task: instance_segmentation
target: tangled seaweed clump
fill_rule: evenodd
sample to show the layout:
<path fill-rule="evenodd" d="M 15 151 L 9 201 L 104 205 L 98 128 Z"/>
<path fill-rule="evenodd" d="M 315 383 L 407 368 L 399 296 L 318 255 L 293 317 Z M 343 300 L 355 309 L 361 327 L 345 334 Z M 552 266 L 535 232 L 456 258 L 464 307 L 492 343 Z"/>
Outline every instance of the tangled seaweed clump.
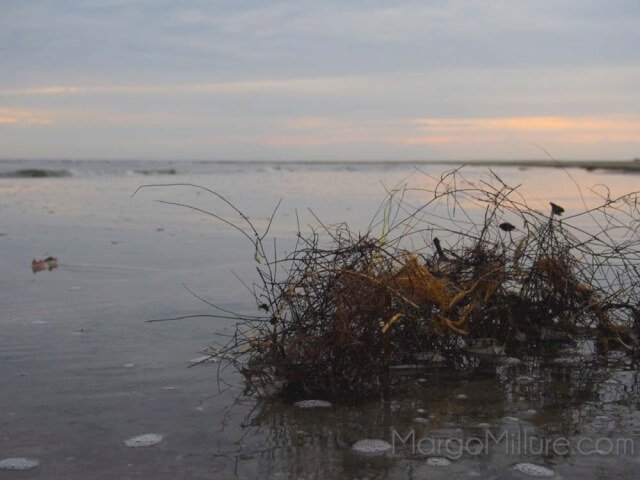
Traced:
<path fill-rule="evenodd" d="M 297 398 L 311 396 L 334 399 L 355 399 L 384 394 L 390 386 L 389 366 L 435 359 L 451 361 L 467 352 L 501 354 L 516 348 L 539 349 L 550 342 L 570 342 L 591 337 L 604 349 L 618 348 L 633 354 L 638 353 L 640 321 L 640 253 L 638 193 L 615 197 L 601 194 L 596 206 L 584 205 L 583 212 L 567 213 L 555 202 L 543 210 L 530 207 L 518 188 L 507 185 L 493 172 L 479 182 L 467 179 L 459 169 L 435 178 L 424 175 L 434 186 L 416 189 L 406 186 L 391 190 L 365 233 L 355 232 L 345 224 L 331 226 L 320 223 L 306 235 L 299 231 L 295 248 L 282 258 L 270 258 L 264 245 L 265 234 L 259 234 L 247 217 L 217 193 L 211 192 L 240 214 L 245 226 L 234 225 L 254 244 L 260 282 L 253 289 L 260 316 L 237 315 L 236 333 L 215 353 L 238 367 L 259 395 L 278 393 Z"/>

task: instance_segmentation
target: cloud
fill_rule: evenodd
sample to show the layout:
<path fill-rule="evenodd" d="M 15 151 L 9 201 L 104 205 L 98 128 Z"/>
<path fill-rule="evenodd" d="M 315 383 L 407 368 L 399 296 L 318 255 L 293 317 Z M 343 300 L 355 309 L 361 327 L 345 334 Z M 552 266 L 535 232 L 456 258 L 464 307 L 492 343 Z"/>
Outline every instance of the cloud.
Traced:
<path fill-rule="evenodd" d="M 125 104 L 138 100 L 151 102 L 155 105 L 178 105 L 171 100 L 183 97 L 198 98 L 204 106 L 212 98 L 218 105 L 248 116 L 254 115 L 257 108 L 268 108 L 271 116 L 281 110 L 303 116 L 331 116 L 368 111 L 383 117 L 414 117 L 428 114 L 439 117 L 487 116 L 491 117 L 545 115 L 633 113 L 640 99 L 640 91 L 635 87 L 640 81 L 640 66 L 621 66 L 605 68 L 595 67 L 474 69 L 458 68 L 422 72 L 382 73 L 371 75 L 311 76 L 279 76 L 223 81 L 168 83 L 157 82 L 113 84 L 70 83 L 66 85 L 42 85 L 30 87 L 0 88 L 0 97 L 6 100 L 33 97 L 51 103 L 57 98 L 65 105 L 72 99 L 82 105 L 119 102 Z M 260 98 L 259 103 L 245 102 L 243 98 Z"/>
<path fill-rule="evenodd" d="M 36 126 L 51 125 L 52 121 L 50 118 L 39 113 L 29 111 L 10 108 L 4 108 L 0 107 L 0 126 L 16 125 L 19 126 Z"/>
<path fill-rule="evenodd" d="M 466 0 L 345 2 L 336 0 L 252 2 L 91 1 L 63 0 L 52 2 L 26 0 L 19 2 L 0 2 L 0 41 L 4 64 L 15 67 L 2 70 L 4 86 L 25 84 L 43 76 L 63 85 L 81 76 L 90 84 L 106 78 L 119 83 L 144 83 L 150 79 L 177 80 L 181 83 L 199 83 L 197 79 L 266 78 L 280 76 L 347 76 L 448 68 L 487 68 L 616 65 L 636 65 L 640 33 L 636 27 L 640 18 L 640 4 L 636 1 L 559 0 L 470 2 Z"/>
<path fill-rule="evenodd" d="M 410 144 L 482 143 L 504 141 L 551 143 L 563 142 L 567 144 L 576 143 L 625 142 L 640 142 L 640 117 L 633 118 L 581 117 L 561 117 L 535 116 L 530 117 L 448 119 L 420 119 L 414 120 L 423 134 L 416 136 L 411 136 L 398 139 L 400 143 L 406 142 Z"/>
<path fill-rule="evenodd" d="M 0 96 L 22 96 L 95 95 L 188 95 L 193 94 L 212 95 L 282 92 L 293 93 L 304 93 L 342 90 L 355 87 L 354 82 L 361 82 L 363 79 L 353 78 L 296 78 L 292 79 L 282 79 L 266 80 L 180 84 L 112 85 L 82 86 L 50 86 L 0 89 Z"/>

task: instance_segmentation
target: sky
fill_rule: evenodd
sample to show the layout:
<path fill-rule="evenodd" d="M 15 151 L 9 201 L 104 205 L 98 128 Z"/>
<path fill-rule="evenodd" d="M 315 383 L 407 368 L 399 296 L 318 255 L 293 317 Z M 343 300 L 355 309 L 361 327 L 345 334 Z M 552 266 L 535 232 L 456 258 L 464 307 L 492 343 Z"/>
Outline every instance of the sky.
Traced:
<path fill-rule="evenodd" d="M 0 158 L 266 160 L 449 160 L 546 158 L 545 150 L 557 159 L 631 159 L 640 156 L 640 4 L 639 0 L 430 0 L 399 2 L 372 0 L 273 1 L 217 0 L 0 0 Z"/>

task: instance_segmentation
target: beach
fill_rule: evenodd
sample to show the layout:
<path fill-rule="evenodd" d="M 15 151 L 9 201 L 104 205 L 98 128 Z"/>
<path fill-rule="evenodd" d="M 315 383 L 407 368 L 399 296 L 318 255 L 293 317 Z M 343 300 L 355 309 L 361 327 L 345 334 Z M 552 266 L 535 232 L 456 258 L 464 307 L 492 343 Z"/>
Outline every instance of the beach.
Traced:
<path fill-rule="evenodd" d="M 357 406 L 337 406 L 321 411 L 303 411 L 278 399 L 261 401 L 245 392 L 244 380 L 231 367 L 219 371 L 217 362 L 190 367 L 213 341 L 232 332 L 233 320 L 205 317 L 153 323 L 147 320 L 206 314 L 214 311 L 202 299 L 234 312 L 256 313 L 255 300 L 236 275 L 249 285 L 256 280 L 252 245 L 231 226 L 198 211 L 154 200 L 192 205 L 236 221 L 240 218 L 216 198 L 185 184 L 202 185 L 227 197 L 260 228 L 265 228 L 276 205 L 282 201 L 269 233 L 286 252 L 300 226 L 316 225 L 316 216 L 329 225 L 347 221 L 354 230 L 365 230 L 388 190 L 406 182 L 423 183 L 425 172 L 437 178 L 449 166 L 400 164 L 165 162 L 0 161 L 0 305 L 0 447 L 1 457 L 28 457 L 40 461 L 36 469 L 23 472 L 0 471 L 0 478 L 66 479 L 281 478 L 512 478 L 511 465 L 522 460 L 550 465 L 561 478 L 637 478 L 638 453 L 603 455 L 506 454 L 500 444 L 487 456 L 462 455 L 445 468 L 427 465 L 406 449 L 383 459 L 354 455 L 349 447 L 360 438 L 392 438 L 393 429 L 404 432 L 424 415 L 434 430 L 479 435 L 478 424 L 523 429 L 537 436 L 564 435 L 573 440 L 604 435 L 610 438 L 631 438 L 636 449 L 640 448 L 637 373 L 625 358 L 590 359 L 589 368 L 526 363 L 497 373 L 483 365 L 464 375 L 439 370 L 417 373 L 415 390 L 384 404 L 376 401 Z M 612 195 L 636 191 L 638 177 L 627 172 L 531 167 L 492 166 L 508 184 L 520 184 L 542 210 L 553 200 L 571 213 L 609 188 Z M 162 442 L 150 448 L 128 448 L 124 440 L 147 433 L 162 434 Z M 59 266 L 49 271 L 32 272 L 31 261 L 56 256 Z M 475 165 L 464 169 L 468 177 L 486 175 L 488 166 Z M 568 355 L 575 360 L 590 356 L 589 346 L 583 345 Z M 534 384 L 518 385 L 515 378 L 531 375 Z M 172 184 L 145 188 L 132 197 L 138 186 Z M 576 185 L 585 186 L 581 198 Z"/>

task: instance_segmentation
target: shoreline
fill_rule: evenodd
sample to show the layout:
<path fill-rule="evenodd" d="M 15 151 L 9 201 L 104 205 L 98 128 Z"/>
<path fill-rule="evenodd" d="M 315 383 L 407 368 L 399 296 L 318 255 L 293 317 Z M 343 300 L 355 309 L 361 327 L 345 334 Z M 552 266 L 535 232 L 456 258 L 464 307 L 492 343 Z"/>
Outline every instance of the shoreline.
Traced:
<path fill-rule="evenodd" d="M 498 161 L 488 160 L 484 160 L 464 162 L 455 162 L 447 161 L 429 162 L 430 164 L 451 165 L 485 166 L 489 167 L 502 166 L 521 168 L 577 168 L 589 171 L 600 170 L 606 170 L 631 173 L 640 173 L 640 159 L 617 161 L 606 161 L 602 160 L 588 161 L 531 160 Z"/>
<path fill-rule="evenodd" d="M 30 163 L 35 164 L 59 163 L 63 164 L 86 163 L 108 163 L 112 164 L 125 163 L 149 163 L 177 165 L 184 164 L 200 164 L 246 166 L 346 166 L 421 166 L 443 165 L 453 167 L 460 166 L 528 168 L 547 168 L 580 169 L 588 171 L 602 170 L 626 173 L 640 173 L 640 157 L 632 160 L 503 160 L 471 160 L 467 161 L 451 160 L 329 160 L 190 160 L 163 160 L 89 159 L 0 159 L 0 164 Z M 5 172 L 5 177 L 14 177 L 16 172 Z M 168 173 L 162 172 L 144 171 L 136 173 Z"/>

